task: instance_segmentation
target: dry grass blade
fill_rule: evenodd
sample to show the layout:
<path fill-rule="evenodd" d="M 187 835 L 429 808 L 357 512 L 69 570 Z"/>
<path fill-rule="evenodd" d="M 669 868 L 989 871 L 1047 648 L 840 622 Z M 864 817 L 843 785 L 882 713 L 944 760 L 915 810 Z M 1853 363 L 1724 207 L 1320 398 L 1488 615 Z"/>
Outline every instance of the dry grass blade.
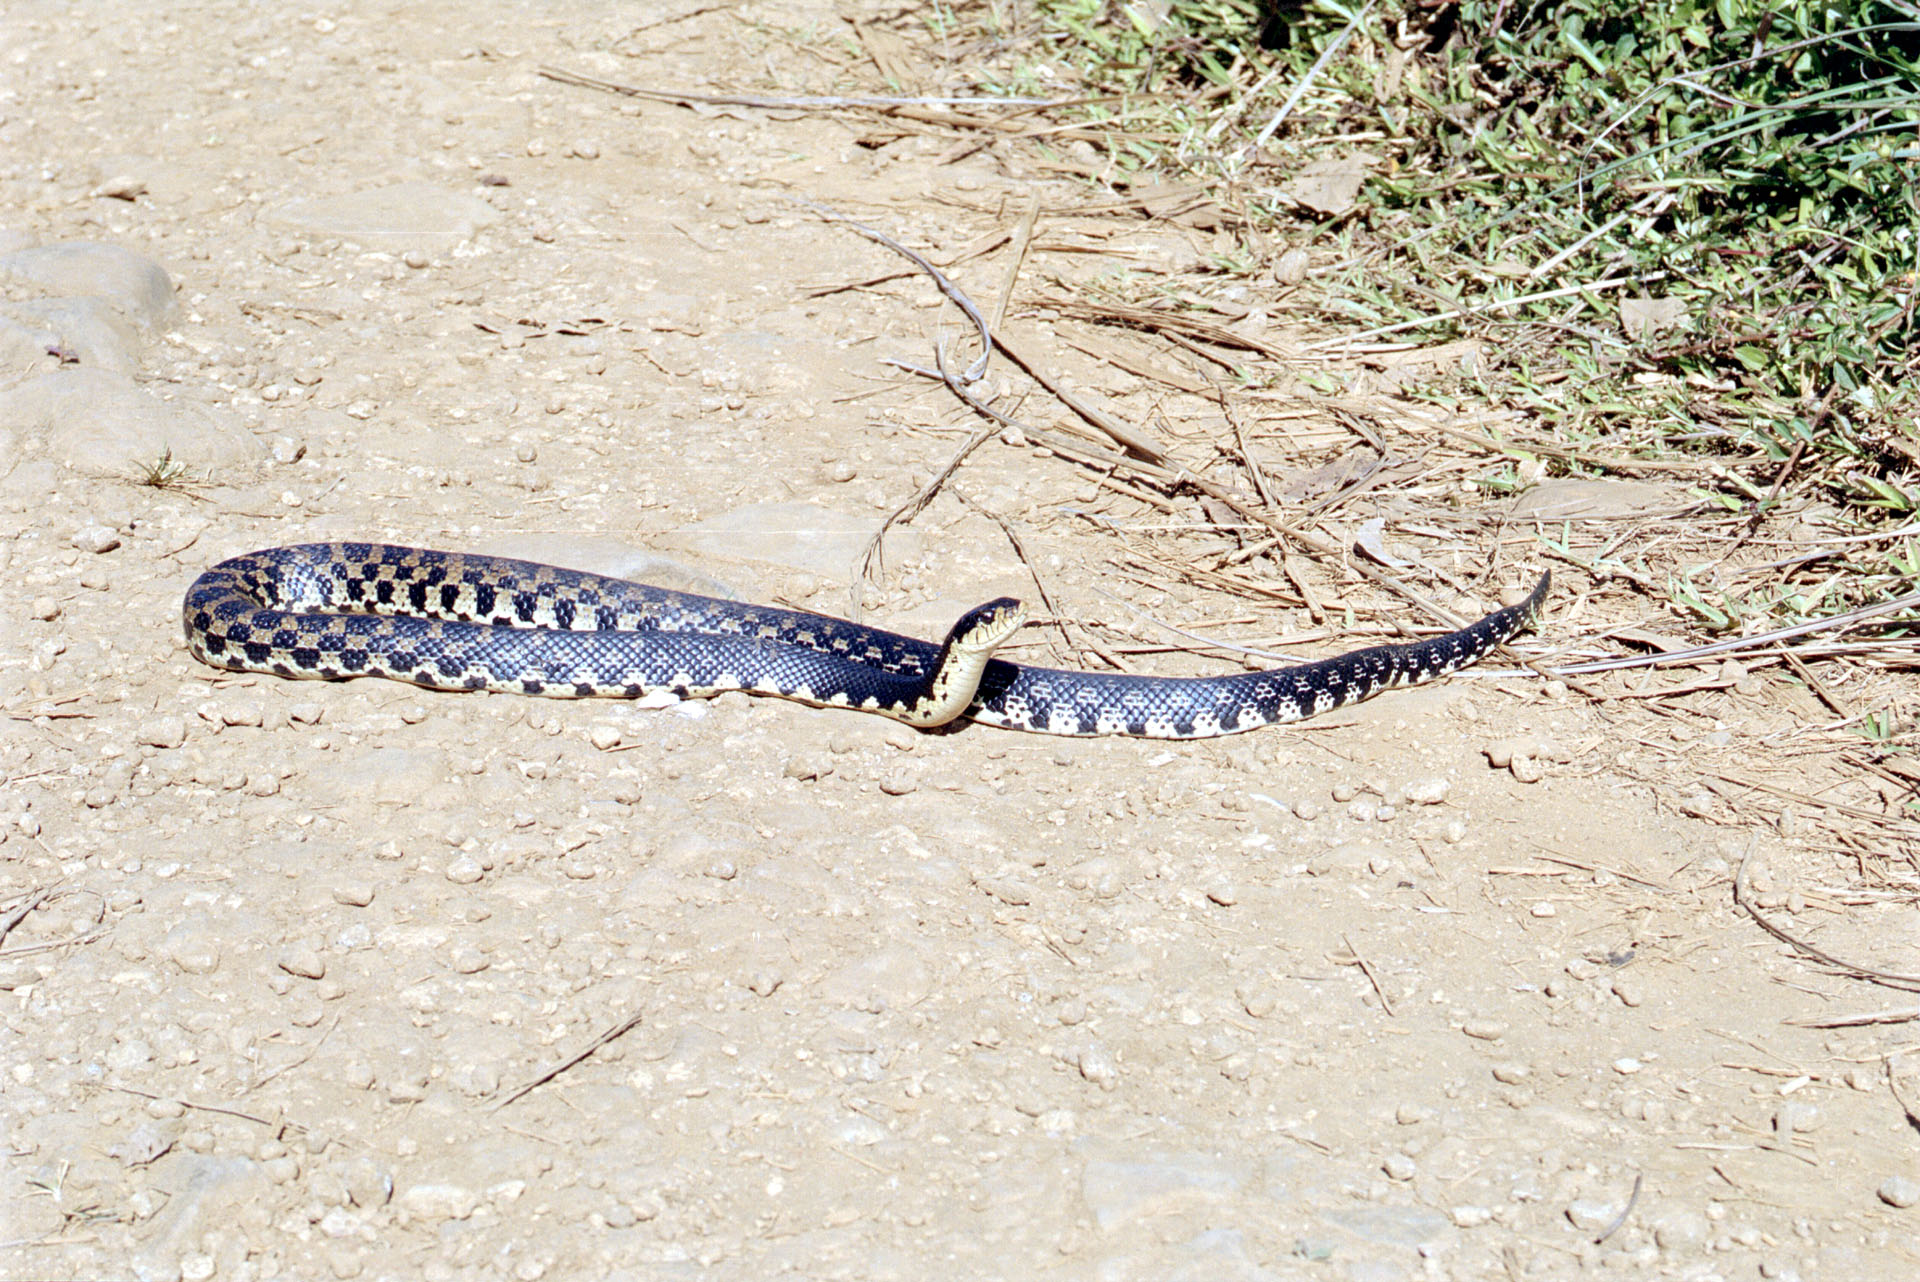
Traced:
<path fill-rule="evenodd" d="M 972 453 L 995 434 L 998 413 L 973 396 L 970 390 L 949 368 L 943 343 L 936 346 L 937 377 L 960 399 L 978 412 L 988 415 L 991 420 L 971 436 L 950 456 L 940 470 L 912 496 L 889 513 L 869 540 L 858 562 L 859 571 L 852 588 L 852 602 L 856 615 L 861 607 L 859 584 L 873 575 L 878 567 L 881 548 L 886 532 L 895 524 L 911 520 L 923 510 Z M 926 373 L 909 366 L 901 366 L 917 372 Z"/>
<path fill-rule="evenodd" d="M 930 277 L 945 296 L 962 310 L 975 327 L 983 350 L 963 376 L 965 382 L 976 382 L 985 372 L 994 348 L 992 333 L 984 316 L 968 295 L 930 261 L 885 233 L 808 199 L 796 198 L 794 202 L 826 219 L 849 227 L 906 258 Z"/>
<path fill-rule="evenodd" d="M 1164 447 L 1148 433 L 1121 421 L 1077 397 L 1027 356 L 1021 343 L 1011 342 L 1004 333 L 998 336 L 999 348 L 1011 361 L 1059 401 L 1117 445 L 1151 464 L 1166 467 L 1172 462 Z"/>
<path fill-rule="evenodd" d="M 1842 614 L 1736 639 L 1666 653 L 1594 661 L 1550 669 L 1555 675 L 1573 675 L 1641 667 L 1650 667 L 1689 663 L 1704 657 L 1764 650 L 1783 640 L 1836 629 L 1849 629 L 1862 623 L 1912 608 L 1920 608 L 1920 591 Z"/>
<path fill-rule="evenodd" d="M 537 74 L 553 81 L 628 96 L 681 105 L 736 106 L 770 110 L 841 110 L 851 108 L 945 107 L 1019 107 L 1029 110 L 1071 105 L 1087 101 L 1028 98 L 965 96 L 779 96 L 732 94 L 706 94 L 688 91 L 652 89 L 599 79 L 553 66 L 540 66 Z"/>
<path fill-rule="evenodd" d="M 1752 901 L 1747 884 L 1748 867 L 1752 856 L 1750 851 L 1742 860 L 1736 873 L 1733 892 L 1736 904 L 1766 931 L 1808 957 L 1846 973 L 1886 986 L 1920 992 L 1920 976 L 1882 971 L 1842 960 L 1787 932 L 1762 914 Z"/>
<path fill-rule="evenodd" d="M 598 1036 L 584 1048 L 515 1089 L 492 1106 L 493 1112 L 502 1109 L 582 1062 L 597 1051 L 630 1031 L 642 1022 L 643 1013 L 637 1012 L 632 1016 Z"/>
<path fill-rule="evenodd" d="M 1281 361 L 1292 361 L 1299 353 L 1294 349 L 1283 347 L 1184 312 L 1163 311 L 1114 303 L 1092 303 L 1064 297 L 1047 297 L 1034 303 L 1068 317 L 1182 336 L 1207 342 L 1223 347 L 1250 351 Z"/>
<path fill-rule="evenodd" d="M 52 895 L 58 887 L 57 884 L 42 889 L 32 894 L 23 902 L 0 918 L 0 941 L 4 941 L 5 937 L 29 914 Z"/>
<path fill-rule="evenodd" d="M 1651 283 L 1666 278 L 1668 272 L 1656 271 L 1636 276 L 1624 276 L 1563 287 L 1559 289 L 1495 301 L 1476 308 L 1460 308 L 1307 344 L 1302 351 L 1334 351 L 1390 334 L 1408 331 L 1447 321 L 1493 315 L 1539 302 L 1564 297 Z"/>

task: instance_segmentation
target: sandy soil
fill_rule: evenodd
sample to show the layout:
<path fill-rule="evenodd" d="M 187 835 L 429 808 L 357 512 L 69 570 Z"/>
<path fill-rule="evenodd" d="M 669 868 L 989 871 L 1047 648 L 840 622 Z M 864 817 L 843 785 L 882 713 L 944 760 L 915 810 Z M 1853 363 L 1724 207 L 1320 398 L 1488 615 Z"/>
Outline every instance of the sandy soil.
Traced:
<path fill-rule="evenodd" d="M 254 546 L 348 537 L 514 553 L 843 613 L 860 542 L 949 457 L 975 422 L 884 357 L 919 362 L 965 329 L 920 277 L 812 294 L 903 270 L 899 258 L 792 203 L 823 200 L 947 262 L 1027 209 L 1094 203 L 1038 155 L 844 116 L 641 104 L 540 78 L 540 64 L 657 87 L 878 90 L 844 10 L 799 6 L 175 6 L 11 4 L 0 28 L 0 251 L 119 245 L 169 273 L 171 307 L 122 274 L 100 287 L 117 311 L 37 313 L 61 343 L 8 349 L 14 424 L 0 439 L 0 902 L 16 907 L 0 951 L 5 1133 L 0 1276 L 184 1278 L 903 1277 L 1471 1279 L 1574 1276 L 1851 1279 L 1912 1277 L 1920 1163 L 1889 1081 L 1907 1026 L 1807 1027 L 1903 1001 L 1807 963 L 1734 906 L 1737 867 L 1770 917 L 1859 963 L 1915 971 L 1905 897 L 1876 891 L 1826 820 L 1737 781 L 1761 778 L 1876 814 L 1890 798 L 1791 737 L 1829 714 L 1798 688 L 1730 677 L 1668 700 L 1601 704 L 1531 678 L 1461 678 L 1288 729 L 1202 744 L 1053 740 L 980 728 L 927 737 L 876 719 L 739 696 L 669 707 L 429 694 L 398 685 L 233 678 L 194 664 L 179 641 L 179 595 L 201 567 Z M 1224 636 L 1315 636 L 1301 654 L 1349 649 L 1385 598 L 1321 565 L 1326 620 L 1141 572 L 1166 524 L 1209 519 L 1190 501 L 1163 512 L 1013 439 L 990 442 L 889 551 L 867 618 L 931 636 L 974 601 L 1035 590 L 1004 518 L 1065 614 L 1166 646 L 1140 613 Z M 1052 216 L 1023 281 L 1190 267 L 1214 239 L 1177 221 Z M 1037 353 L 1212 476 L 1217 413 L 1079 352 L 1016 308 Z M 1309 477 L 1348 440 L 1302 396 L 1251 419 L 1278 476 Z M 1427 588 L 1466 615 L 1543 566 L 1532 525 L 1511 526 L 1493 577 L 1468 539 L 1446 560 L 1473 593 Z M 1560 564 L 1556 612 L 1531 650 L 1612 625 Z M 953 273 L 993 299 L 1006 263 L 987 255 Z M 9 306 L 78 297 L 14 275 Z M 1078 662 L 1038 628 L 1019 656 Z M 130 480 L 173 449 L 165 486 Z"/>

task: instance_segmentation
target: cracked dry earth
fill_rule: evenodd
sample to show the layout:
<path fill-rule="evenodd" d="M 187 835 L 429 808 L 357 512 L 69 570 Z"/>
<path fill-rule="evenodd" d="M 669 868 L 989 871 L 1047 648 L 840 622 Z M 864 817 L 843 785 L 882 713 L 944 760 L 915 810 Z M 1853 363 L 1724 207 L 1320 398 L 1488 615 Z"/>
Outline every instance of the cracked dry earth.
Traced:
<path fill-rule="evenodd" d="M 951 321 L 921 278 L 811 297 L 808 287 L 894 274 L 898 259 L 788 202 L 819 199 L 938 251 L 1004 225 L 1035 191 L 1069 204 L 1078 190 L 936 136 L 860 146 L 858 121 L 641 105 L 539 78 L 537 65 L 683 88 L 862 86 L 840 10 L 800 6 L 176 6 L 11 4 L 0 32 L 0 571 L 0 899 L 3 903 L 0 1276 L 82 1278 L 1510 1278 L 1869 1279 L 1913 1276 L 1919 1169 L 1881 1070 L 1902 1026 L 1817 1031 L 1788 1021 L 1890 1003 L 1794 957 L 1733 907 L 1732 873 L 1749 856 L 1758 900 L 1835 950 L 1901 967 L 1897 908 L 1837 907 L 1851 864 L 1685 791 L 1697 770 L 1751 762 L 1749 744 L 1808 714 L 1782 696 L 1699 695 L 1711 732 L 1681 737 L 1529 679 L 1458 678 L 1294 727 L 1209 743 L 1053 740 L 976 727 L 945 736 L 744 695 L 670 706 L 430 694 L 387 682 L 295 683 L 212 672 L 183 651 L 178 600 L 198 569 L 255 546 L 349 537 L 502 552 L 845 614 L 850 567 L 876 522 L 937 470 L 973 424 L 882 357 L 921 361 Z M 1133 618 L 1120 598 L 1173 623 L 1309 625 L 1190 587 L 1116 575 L 1103 532 L 1172 519 L 1016 442 L 986 447 L 920 520 L 892 537 L 873 622 L 935 636 L 968 604 L 1034 586 L 989 510 L 1013 524 L 1067 616 Z M 1132 270 L 1168 271 L 1207 249 L 1187 228 L 1141 219 L 1102 234 Z M 1154 409 L 1127 381 L 1045 350 L 1136 417 Z M 1502 554 L 1520 584 L 1532 533 L 1515 527 Z M 957 271 L 988 295 L 1001 267 Z"/>

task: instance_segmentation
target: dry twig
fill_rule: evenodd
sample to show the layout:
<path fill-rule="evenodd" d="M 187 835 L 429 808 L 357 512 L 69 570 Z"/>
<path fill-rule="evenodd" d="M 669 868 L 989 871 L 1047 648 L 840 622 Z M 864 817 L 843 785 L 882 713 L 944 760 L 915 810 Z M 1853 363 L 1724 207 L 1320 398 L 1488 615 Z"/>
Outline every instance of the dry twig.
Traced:
<path fill-rule="evenodd" d="M 1616 1219 L 1592 1239 L 1595 1245 L 1602 1244 L 1624 1226 L 1636 1205 L 1642 1190 L 1644 1177 L 1642 1173 L 1636 1173 L 1629 1199 Z"/>
<path fill-rule="evenodd" d="M 1733 891 L 1736 904 L 1766 931 L 1808 957 L 1839 970 L 1887 986 L 1920 991 L 1920 976 L 1880 971 L 1842 960 L 1792 935 L 1764 916 L 1753 903 L 1747 885 L 1747 873 L 1751 855 L 1751 850 L 1742 859 L 1736 874 Z"/>
<path fill-rule="evenodd" d="M 540 1086 L 556 1078 L 639 1025 L 643 1019 L 643 1012 L 636 1012 L 631 1017 L 600 1035 L 578 1052 L 538 1075 L 510 1093 L 492 1106 L 493 1111 L 499 1111 Z"/>

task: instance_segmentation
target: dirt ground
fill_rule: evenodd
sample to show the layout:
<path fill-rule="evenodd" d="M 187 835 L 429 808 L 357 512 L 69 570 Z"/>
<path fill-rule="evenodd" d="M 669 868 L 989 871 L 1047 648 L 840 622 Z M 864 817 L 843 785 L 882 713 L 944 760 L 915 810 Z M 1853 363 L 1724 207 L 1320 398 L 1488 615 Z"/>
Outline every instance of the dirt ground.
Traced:
<path fill-rule="evenodd" d="M 0 254 L 75 244 L 129 249 L 89 277 L 6 275 L 12 330 L 58 337 L 6 348 L 0 436 L 0 884 L 4 1160 L 0 1276 L 138 1279 L 676 1277 L 1223 1279 L 1910 1278 L 1920 1266 L 1920 1158 L 1904 1107 L 1912 1000 L 1810 962 L 1735 906 L 1738 870 L 1768 921 L 1862 966 L 1917 971 L 1905 847 L 1859 845 L 1898 797 L 1843 763 L 1849 736 L 1800 685 L 1702 668 L 1601 702 L 1511 663 L 1291 727 L 1214 742 L 1067 741 L 976 727 L 943 736 L 773 700 L 570 702 L 234 677 L 195 664 L 180 641 L 179 597 L 201 568 L 255 547 L 344 537 L 517 554 L 844 614 L 860 545 L 979 425 L 934 384 L 901 370 L 968 328 L 898 256 L 794 202 L 823 202 L 939 259 L 982 301 L 998 298 L 1006 258 L 963 252 L 1045 205 L 1009 319 L 1056 374 L 1217 479 L 1237 465 L 1209 451 L 1219 411 L 1076 348 L 1099 334 L 1024 316 L 1019 300 L 1120 271 L 1168 276 L 1206 258 L 1217 233 L 1172 219 L 1054 214 L 1100 194 L 1026 150 L 854 114 L 643 103 L 540 77 L 542 64 L 651 87 L 815 93 L 882 90 L 868 54 L 920 20 L 805 0 L 793 5 L 8 6 L 0 31 Z M 1148 619 L 1320 655 L 1375 641 L 1398 604 L 1334 561 L 1310 560 L 1319 614 L 1142 571 L 1200 504 L 1161 502 L 1008 434 L 981 447 L 924 514 L 893 536 L 863 617 L 926 636 L 996 593 L 1036 598 L 1036 570 L 1062 617 L 1105 621 L 1143 671 L 1212 671 Z M 1551 565 L 1560 585 L 1530 656 L 1673 620 L 1618 614 L 1540 539 L 1612 537 L 1608 524 L 1511 522 L 1421 552 L 1456 578 L 1421 587 L 1465 616 Z M 1304 386 L 1245 415 L 1277 479 L 1310 477 L 1352 441 Z M 1017 374 L 988 377 L 1008 412 L 1057 421 Z M 1032 628 L 1013 657 L 1079 664 L 1055 630 Z M 1440 411 L 1406 402 L 1392 417 L 1416 441 Z M 1344 509 L 1329 539 L 1393 508 Z"/>

